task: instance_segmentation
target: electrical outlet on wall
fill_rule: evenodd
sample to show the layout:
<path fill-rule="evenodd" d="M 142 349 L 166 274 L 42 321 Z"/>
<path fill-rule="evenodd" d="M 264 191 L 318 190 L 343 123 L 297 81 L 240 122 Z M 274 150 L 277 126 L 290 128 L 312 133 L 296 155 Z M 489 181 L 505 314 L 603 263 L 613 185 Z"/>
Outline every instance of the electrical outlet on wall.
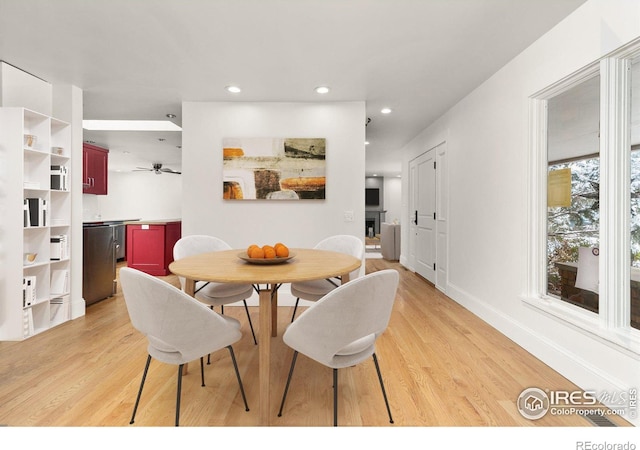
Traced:
<path fill-rule="evenodd" d="M 344 214 L 344 221 L 347 222 L 353 222 L 354 220 L 354 215 L 353 211 L 345 211 Z"/>

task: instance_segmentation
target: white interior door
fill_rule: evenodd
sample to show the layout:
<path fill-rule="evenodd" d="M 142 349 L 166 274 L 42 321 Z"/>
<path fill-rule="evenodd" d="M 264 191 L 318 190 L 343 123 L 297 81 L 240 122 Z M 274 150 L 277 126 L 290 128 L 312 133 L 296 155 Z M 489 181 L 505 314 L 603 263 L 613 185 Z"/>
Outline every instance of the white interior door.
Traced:
<path fill-rule="evenodd" d="M 417 167 L 414 160 L 409 163 L 409 220 L 406 222 L 409 223 L 409 232 L 408 259 L 411 267 L 415 272 L 416 260 L 417 236 L 417 227 L 415 223 L 414 213 L 417 209 L 417 188 L 418 184 L 417 179 Z"/>
<path fill-rule="evenodd" d="M 436 176 L 434 151 L 430 150 L 414 160 L 410 162 L 411 207 L 410 228 L 413 243 L 412 248 L 413 254 L 409 253 L 414 265 L 415 271 L 426 279 L 435 284 L 436 242 L 435 218 L 436 212 Z"/>
<path fill-rule="evenodd" d="M 436 235 L 436 287 L 440 290 L 446 293 L 448 284 L 447 275 L 448 263 L 447 265 L 448 245 L 448 182 L 448 162 L 446 148 L 446 142 L 444 142 L 435 148 L 437 169 L 436 172 Z"/>

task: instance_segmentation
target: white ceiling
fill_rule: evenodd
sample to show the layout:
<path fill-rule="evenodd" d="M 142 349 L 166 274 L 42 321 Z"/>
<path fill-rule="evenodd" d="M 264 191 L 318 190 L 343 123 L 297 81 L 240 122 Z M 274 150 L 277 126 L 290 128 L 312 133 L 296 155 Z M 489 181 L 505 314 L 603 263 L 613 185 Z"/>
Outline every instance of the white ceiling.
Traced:
<path fill-rule="evenodd" d="M 295 102 L 334 101 L 364 101 L 370 122 L 367 128 L 367 174 L 396 175 L 401 171 L 399 149 L 448 109 L 586 0 L 114 0 L 0 0 L 0 59 L 52 83 L 74 84 L 84 90 L 84 119 L 164 119 L 167 112 L 178 115 L 174 121 L 180 125 L 182 101 L 286 101 Z M 157 161 L 172 169 L 181 169 L 180 133 L 84 132 L 84 138 L 110 148 L 110 168 L 128 170 Z M 223 89 L 232 83 L 243 87 L 242 94 L 231 95 Z M 313 92 L 317 85 L 328 85 L 333 90 L 323 97 Z M 384 105 L 394 109 L 387 117 L 379 112 Z"/>

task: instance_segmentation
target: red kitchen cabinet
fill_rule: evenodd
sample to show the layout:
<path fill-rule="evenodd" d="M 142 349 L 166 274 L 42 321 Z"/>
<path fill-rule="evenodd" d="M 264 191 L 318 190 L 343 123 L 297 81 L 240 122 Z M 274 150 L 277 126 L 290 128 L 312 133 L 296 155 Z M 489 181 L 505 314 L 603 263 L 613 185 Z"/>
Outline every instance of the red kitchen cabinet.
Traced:
<path fill-rule="evenodd" d="M 126 252 L 127 256 L 127 266 L 155 276 L 164 276 L 170 273 L 168 266 L 173 260 L 173 248 L 175 244 L 181 237 L 181 221 L 153 221 L 151 222 L 139 222 L 127 224 Z"/>
<path fill-rule="evenodd" d="M 83 193 L 101 195 L 107 195 L 108 175 L 108 156 L 109 150 L 89 144 L 83 143 Z"/>

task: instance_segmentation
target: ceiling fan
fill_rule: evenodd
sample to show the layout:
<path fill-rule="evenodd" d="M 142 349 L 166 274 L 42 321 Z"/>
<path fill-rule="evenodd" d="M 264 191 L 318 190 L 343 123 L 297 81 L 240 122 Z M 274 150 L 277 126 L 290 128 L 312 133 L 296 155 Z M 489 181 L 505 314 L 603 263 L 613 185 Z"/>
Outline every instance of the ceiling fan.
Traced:
<path fill-rule="evenodd" d="M 163 164 L 161 163 L 153 163 L 152 168 L 146 168 L 138 167 L 133 171 L 152 171 L 159 175 L 163 173 L 180 174 L 181 174 L 181 172 L 173 170 L 169 168 L 163 168 Z"/>

